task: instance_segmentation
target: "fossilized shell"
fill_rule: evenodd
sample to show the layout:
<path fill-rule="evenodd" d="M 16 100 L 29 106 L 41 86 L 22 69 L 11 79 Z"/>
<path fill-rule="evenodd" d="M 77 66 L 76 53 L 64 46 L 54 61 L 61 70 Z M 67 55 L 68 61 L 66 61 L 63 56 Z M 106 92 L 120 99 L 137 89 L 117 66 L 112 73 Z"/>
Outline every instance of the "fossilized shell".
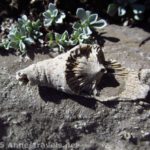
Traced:
<path fill-rule="evenodd" d="M 130 86 L 132 85 L 127 82 L 123 92 L 114 97 L 109 97 L 107 98 L 102 95 L 98 95 L 99 92 L 97 88 L 102 79 L 103 75 L 109 73 L 110 69 L 119 71 L 119 72 L 123 70 L 120 64 L 115 61 L 111 60 L 112 61 L 106 61 L 102 49 L 97 45 L 82 44 L 74 47 L 69 51 L 54 58 L 38 62 L 38 63 L 30 65 L 30 66 L 17 72 L 16 75 L 16 79 L 22 84 L 38 85 L 51 87 L 64 92 L 71 94 L 82 95 L 82 96 L 94 98 L 100 101 L 118 100 L 135 99 L 134 95 L 136 92 L 137 87 L 141 86 L 140 81 L 138 77 L 138 73 L 125 73 L 123 72 L 119 75 L 126 75 L 126 79 L 129 80 L 131 79 L 137 81 L 135 85 L 131 86 L 135 88 L 131 88 L 132 96 L 130 94 Z M 149 90 L 147 86 L 144 91 Z M 141 94 L 140 98 L 145 96 Z"/>
<path fill-rule="evenodd" d="M 39 85 L 48 86 L 56 89 L 65 92 L 73 94 L 79 94 L 84 91 L 85 92 L 87 92 L 91 90 L 94 90 L 97 83 L 100 82 L 102 76 L 106 70 L 104 64 L 105 61 L 104 56 L 102 51 L 98 45 L 93 45 L 93 46 L 85 44 L 81 45 L 79 45 L 75 47 L 66 53 L 60 55 L 52 59 L 45 60 L 37 63 L 33 64 L 26 68 L 17 72 L 16 75 L 17 81 L 18 79 L 20 83 L 25 84 L 29 82 L 31 85 L 35 85 L 35 84 Z"/>

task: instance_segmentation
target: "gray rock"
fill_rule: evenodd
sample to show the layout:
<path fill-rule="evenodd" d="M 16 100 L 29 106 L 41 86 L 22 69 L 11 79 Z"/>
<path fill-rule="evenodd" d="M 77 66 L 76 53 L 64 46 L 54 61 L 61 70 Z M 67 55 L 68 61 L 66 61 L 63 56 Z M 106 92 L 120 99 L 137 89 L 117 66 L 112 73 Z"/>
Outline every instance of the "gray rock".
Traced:
<path fill-rule="evenodd" d="M 101 103 L 97 102 L 92 99 L 87 99 L 82 97 L 66 95 L 66 94 L 44 87 L 35 87 L 21 86 L 16 82 L 15 75 L 16 71 L 25 67 L 33 63 L 31 60 L 23 63 L 16 61 L 18 57 L 11 55 L 7 56 L 0 56 L 0 136 L 0 149 L 8 148 L 21 149 L 21 148 L 34 149 L 60 149 L 58 148 L 67 149 L 79 149 L 83 150 L 100 149 L 109 150 L 114 149 L 131 150 L 133 149 L 138 150 L 149 149 L 150 143 L 149 137 L 150 123 L 149 113 L 150 105 L 144 104 L 149 102 L 150 98 L 150 95 L 147 95 L 143 102 L 138 101 L 130 102 L 109 102 Z M 108 26 L 105 30 L 106 34 L 102 35 L 107 37 L 104 48 L 105 54 L 107 58 L 116 59 L 125 67 L 138 71 L 140 69 L 145 69 L 145 70 L 141 70 L 140 82 L 148 88 L 149 86 L 149 71 L 146 69 L 150 69 L 149 52 L 150 40 L 140 47 L 138 46 L 143 40 L 149 36 L 149 34 L 140 29 L 136 28 L 130 29 L 126 27 L 112 26 Z M 48 56 L 40 55 L 36 55 L 34 62 L 46 59 Z M 112 91 L 112 88 L 110 84 L 109 94 L 106 89 L 101 93 L 110 95 L 117 94 Z M 111 41 L 117 41 L 116 38 L 121 40 L 115 43 Z"/>

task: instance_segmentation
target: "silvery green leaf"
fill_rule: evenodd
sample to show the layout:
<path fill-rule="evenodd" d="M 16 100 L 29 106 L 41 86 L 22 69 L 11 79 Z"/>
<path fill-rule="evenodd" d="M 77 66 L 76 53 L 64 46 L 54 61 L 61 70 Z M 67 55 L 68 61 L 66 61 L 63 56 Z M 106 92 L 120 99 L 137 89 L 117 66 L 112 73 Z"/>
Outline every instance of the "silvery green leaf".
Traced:
<path fill-rule="evenodd" d="M 144 20 L 143 19 L 143 14 L 136 14 L 138 15 L 134 15 L 134 19 L 138 21 Z"/>
<path fill-rule="evenodd" d="M 88 18 L 90 16 L 91 12 L 92 11 L 87 10 L 86 13 L 86 18 Z"/>
<path fill-rule="evenodd" d="M 82 34 L 82 39 L 87 39 L 91 36 L 85 34 Z"/>
<path fill-rule="evenodd" d="M 47 27 L 51 26 L 53 21 L 52 19 L 44 19 L 44 26 Z"/>
<path fill-rule="evenodd" d="M 107 27 L 107 22 L 105 20 L 101 19 L 96 22 L 97 23 L 92 24 L 93 29 L 94 28 L 101 29 L 105 27 L 106 25 Z"/>
<path fill-rule="evenodd" d="M 78 40 L 76 38 L 75 40 L 71 40 L 69 41 L 70 45 L 77 45 L 78 44 Z"/>
<path fill-rule="evenodd" d="M 90 24 L 92 24 L 96 22 L 98 18 L 98 14 L 91 14 L 89 17 Z"/>
<path fill-rule="evenodd" d="M 55 40 L 54 39 L 54 33 L 52 32 L 48 32 L 50 33 L 47 33 L 46 37 L 51 41 Z"/>
<path fill-rule="evenodd" d="M 79 44 L 82 44 L 84 40 L 83 38 L 79 38 L 78 41 L 79 39 Z"/>
<path fill-rule="evenodd" d="M 138 21 L 140 20 L 140 17 L 138 15 L 134 15 L 134 19 Z"/>
<path fill-rule="evenodd" d="M 78 8 L 76 12 L 77 18 L 78 16 L 80 20 L 83 21 L 87 19 L 86 11 L 82 8 Z"/>
<path fill-rule="evenodd" d="M 38 39 L 39 43 L 43 44 L 44 42 L 44 40 L 42 39 Z"/>
<path fill-rule="evenodd" d="M 87 26 L 88 27 L 83 28 L 83 33 L 87 35 L 93 34 L 92 33 L 91 29 Z"/>
<path fill-rule="evenodd" d="M 57 33 L 55 33 L 55 37 L 56 41 L 59 41 L 61 38 L 61 34 Z"/>
<path fill-rule="evenodd" d="M 5 46 L 6 51 L 7 50 L 11 48 L 10 44 L 12 43 L 10 42 L 8 42 Z"/>
<path fill-rule="evenodd" d="M 26 30 L 30 33 L 32 31 L 32 27 L 28 26 L 27 25 Z"/>
<path fill-rule="evenodd" d="M 126 13 L 126 11 L 124 7 L 119 6 L 118 9 L 118 16 L 124 16 Z"/>
<path fill-rule="evenodd" d="M 23 52 L 24 51 L 26 47 L 24 43 L 20 40 L 19 45 L 20 52 L 21 50 Z"/>
<path fill-rule="evenodd" d="M 114 3 L 112 3 L 108 5 L 107 12 L 109 15 L 109 16 L 113 16 L 117 13 L 118 7 L 118 5 Z"/>
<path fill-rule="evenodd" d="M 46 19 L 49 18 L 47 19 L 51 18 L 51 13 L 48 9 L 47 11 L 43 13 L 43 15 Z"/>
<path fill-rule="evenodd" d="M 38 29 L 41 27 L 41 23 L 39 18 L 38 20 L 37 20 L 33 23 L 35 24 L 35 28 L 39 28 Z"/>
<path fill-rule="evenodd" d="M 60 12 L 60 16 L 61 15 L 63 19 L 67 16 L 66 15 L 64 12 Z"/>
<path fill-rule="evenodd" d="M 37 31 L 33 32 L 37 35 L 39 32 Z"/>
<path fill-rule="evenodd" d="M 75 22 L 73 25 L 73 29 L 78 30 L 81 26 L 82 25 L 78 22 Z"/>
<path fill-rule="evenodd" d="M 58 44 L 59 48 L 59 52 L 60 52 L 64 51 L 64 47 L 62 45 Z"/>
<path fill-rule="evenodd" d="M 39 32 L 39 35 L 42 36 L 44 34 L 41 32 Z"/>
<path fill-rule="evenodd" d="M 29 21 L 26 15 L 22 15 L 21 18 L 18 19 L 18 23 L 21 24 L 23 24 L 29 22 Z"/>
<path fill-rule="evenodd" d="M 55 4 L 51 3 L 50 3 L 48 7 L 48 9 L 49 9 L 52 14 L 55 9 L 56 11 L 56 7 Z"/>
<path fill-rule="evenodd" d="M 26 15 L 22 15 L 22 17 L 21 18 L 25 21 L 29 20 L 28 19 Z"/>
<path fill-rule="evenodd" d="M 6 50 L 10 49 L 10 43 L 8 39 L 2 39 L 2 41 L 1 46 L 5 48 Z"/>
<path fill-rule="evenodd" d="M 35 41 L 30 37 L 29 37 L 25 39 L 25 41 L 28 45 L 35 44 Z"/>
<path fill-rule="evenodd" d="M 75 31 L 75 29 L 71 35 L 71 38 L 74 39 L 78 36 L 78 31 Z"/>
<path fill-rule="evenodd" d="M 63 23 L 63 20 L 66 16 L 64 12 L 60 12 L 56 19 L 56 23 L 60 24 Z"/>
<path fill-rule="evenodd" d="M 56 17 L 58 14 L 58 10 L 57 9 L 53 11 L 51 15 L 52 17 Z"/>
<path fill-rule="evenodd" d="M 19 47 L 19 41 L 14 42 L 16 41 L 10 41 L 10 48 L 18 49 Z"/>
<path fill-rule="evenodd" d="M 9 38 L 7 39 L 14 39 L 15 38 L 15 34 L 13 33 L 9 33 L 7 37 Z"/>
<path fill-rule="evenodd" d="M 62 35 L 62 37 L 60 37 L 64 40 L 68 39 L 69 36 L 68 31 L 65 31 Z"/>
<path fill-rule="evenodd" d="M 144 13 L 145 9 L 144 5 L 138 4 L 134 4 L 132 5 L 133 11 L 133 13 L 136 14 L 140 14 Z"/>
<path fill-rule="evenodd" d="M 14 35 L 15 35 L 17 31 L 17 27 L 16 29 L 15 27 L 11 29 L 8 35 L 8 37 L 9 39 L 9 36 Z M 12 37 L 10 37 L 10 38 L 11 38 Z"/>
<path fill-rule="evenodd" d="M 11 25 L 10 30 L 10 32 L 13 32 L 17 30 L 17 29 L 16 25 Z"/>

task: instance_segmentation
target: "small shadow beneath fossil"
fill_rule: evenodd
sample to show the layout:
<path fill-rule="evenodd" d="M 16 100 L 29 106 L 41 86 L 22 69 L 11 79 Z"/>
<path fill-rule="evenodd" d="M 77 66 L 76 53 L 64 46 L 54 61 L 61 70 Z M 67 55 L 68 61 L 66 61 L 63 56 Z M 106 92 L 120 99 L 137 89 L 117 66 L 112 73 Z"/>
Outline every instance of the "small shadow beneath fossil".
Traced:
<path fill-rule="evenodd" d="M 39 94 L 42 99 L 46 102 L 53 102 L 57 104 L 61 103 L 61 100 L 66 99 L 70 99 L 77 102 L 82 105 L 84 106 L 92 109 L 95 110 L 97 106 L 97 101 L 93 98 L 86 98 L 82 96 L 66 94 L 66 93 L 58 91 L 52 88 L 41 86 L 39 86 Z M 119 86 L 119 84 L 113 75 L 104 75 L 101 83 L 99 86 L 99 90 L 100 90 L 107 87 L 114 87 Z M 98 101 L 108 107 L 112 108 L 116 108 L 114 107 L 119 103 L 114 101 L 106 102 L 102 102 Z"/>
<path fill-rule="evenodd" d="M 100 91 L 105 88 L 112 87 L 118 87 L 120 84 L 116 79 L 114 75 L 112 74 L 104 74 L 100 83 L 98 86 L 98 90 Z M 110 108 L 115 108 L 116 106 L 119 102 L 117 101 L 106 101 L 104 102 L 100 102 L 102 103 L 106 106 Z"/>
<path fill-rule="evenodd" d="M 58 104 L 62 101 L 61 100 L 68 98 L 67 94 L 56 90 L 55 89 L 43 86 L 39 86 L 38 89 L 39 87 L 39 93 L 40 97 L 46 102 L 49 102 L 50 101 L 55 103 Z"/>
<path fill-rule="evenodd" d="M 104 74 L 99 85 L 98 86 L 99 90 L 102 90 L 103 88 L 110 87 L 116 87 L 120 85 L 118 81 L 116 79 L 114 75 L 110 73 L 111 74 Z"/>
<path fill-rule="evenodd" d="M 39 86 L 39 94 L 42 99 L 46 102 L 53 102 L 57 104 L 61 103 L 61 100 L 67 99 L 71 99 L 71 100 L 75 101 L 84 106 L 95 110 L 96 108 L 96 101 L 95 99 L 87 98 L 80 96 L 67 94 L 63 92 L 55 90 L 55 89 L 47 87 L 41 86 Z"/>

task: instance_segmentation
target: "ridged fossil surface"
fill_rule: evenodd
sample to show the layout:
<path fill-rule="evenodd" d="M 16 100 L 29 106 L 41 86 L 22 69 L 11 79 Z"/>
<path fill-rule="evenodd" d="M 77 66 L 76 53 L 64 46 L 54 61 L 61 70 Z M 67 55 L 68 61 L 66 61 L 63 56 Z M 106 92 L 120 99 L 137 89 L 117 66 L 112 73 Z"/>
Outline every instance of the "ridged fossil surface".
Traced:
<path fill-rule="evenodd" d="M 150 89 L 150 69 L 144 69 L 137 71 L 132 70 L 123 68 L 120 64 L 113 60 L 105 60 L 104 54 L 101 48 L 97 45 L 84 44 L 76 46 L 66 53 L 60 55 L 54 58 L 38 62 L 38 63 L 30 65 L 30 66 L 17 72 L 16 77 L 20 84 L 26 84 L 33 85 L 46 86 L 51 87 L 63 92 L 71 94 L 79 95 L 90 98 L 94 98 L 100 101 L 109 101 L 113 100 L 118 101 L 129 100 L 144 99 L 148 93 Z M 118 87 L 113 85 L 113 80 L 118 82 Z M 111 91 L 114 91 L 114 93 L 110 94 L 109 90 L 111 86 Z M 108 82 L 109 86 L 107 87 Z"/>

